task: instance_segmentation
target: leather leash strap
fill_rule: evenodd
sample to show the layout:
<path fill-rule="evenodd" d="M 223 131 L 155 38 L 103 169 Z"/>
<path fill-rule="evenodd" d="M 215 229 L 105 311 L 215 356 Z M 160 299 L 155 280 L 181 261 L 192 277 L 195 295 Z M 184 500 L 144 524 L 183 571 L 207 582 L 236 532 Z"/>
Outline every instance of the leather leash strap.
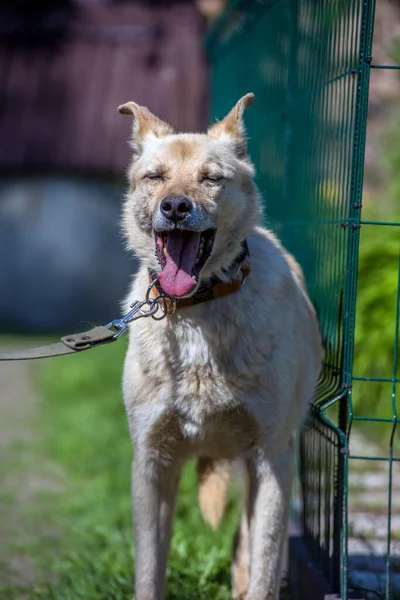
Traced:
<path fill-rule="evenodd" d="M 88 331 L 79 334 L 63 336 L 60 342 L 49 345 L 38 347 L 12 351 L 8 352 L 0 352 L 0 361 L 23 360 L 46 358 L 76 353 L 84 350 L 88 350 L 97 346 L 116 341 L 115 332 L 103 326 L 98 326 Z"/>
<path fill-rule="evenodd" d="M 37 359 L 76 353 L 108 343 L 116 341 L 121 333 L 126 330 L 126 323 L 132 321 L 133 317 L 127 320 L 131 313 L 137 312 L 143 305 L 149 303 L 146 295 L 146 300 L 140 303 L 135 302 L 132 306 L 140 305 L 120 320 L 113 321 L 107 326 L 99 326 L 82 333 L 62 337 L 60 342 L 44 346 L 6 352 L 0 352 L 0 361 L 23 360 Z M 246 240 L 242 244 L 242 250 L 234 264 L 238 269 L 236 278 L 228 282 L 217 280 L 213 281 L 210 285 L 202 287 L 190 298 L 173 299 L 168 297 L 163 297 L 164 309 L 165 314 L 172 314 L 177 309 L 190 306 L 233 293 L 239 291 L 251 269 L 249 259 L 249 253 Z M 159 285 L 156 273 L 149 272 L 150 287 L 148 292 L 155 296 L 155 287 L 161 296 L 164 292 Z M 140 316 L 150 316 L 156 312 L 157 308 L 152 311 L 148 311 Z"/>

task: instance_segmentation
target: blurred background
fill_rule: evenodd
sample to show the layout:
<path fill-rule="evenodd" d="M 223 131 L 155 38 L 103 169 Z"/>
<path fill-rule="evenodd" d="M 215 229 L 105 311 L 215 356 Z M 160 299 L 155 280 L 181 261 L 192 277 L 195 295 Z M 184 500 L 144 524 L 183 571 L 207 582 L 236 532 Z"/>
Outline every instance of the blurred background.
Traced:
<path fill-rule="evenodd" d="M 194 131 L 205 127 L 208 109 L 207 74 L 200 42 L 205 21 L 194 2 L 61 0 L 45 1 L 19 0 L 0 4 L 1 111 L 0 116 L 0 329 L 4 331 L 44 332 L 73 330 L 82 320 L 108 321 L 118 314 L 118 301 L 123 297 L 136 263 L 125 255 L 118 226 L 119 213 L 124 187 L 124 175 L 129 159 L 128 140 L 131 122 L 117 113 L 117 105 L 132 99 L 147 106 L 156 114 L 180 130 Z"/>
<path fill-rule="evenodd" d="M 266 10 L 257 35 L 240 37 L 240 66 L 232 60 L 223 40 L 233 32 L 247 31 L 245 17 L 260 6 L 285 5 L 283 0 L 233 0 L 229 6 L 244 6 L 220 33 L 221 53 L 211 72 L 203 41 L 228 4 L 227 0 L 2 0 L 0 10 L 0 349 L 32 345 L 114 319 L 136 268 L 136 260 L 125 251 L 118 225 L 129 155 L 130 118 L 119 116 L 116 106 L 131 99 L 144 105 L 180 131 L 204 130 L 210 120 L 224 116 L 238 96 L 251 91 L 269 94 L 264 117 L 256 102 L 246 117 L 251 135 L 250 148 L 261 173 L 259 181 L 262 191 L 276 189 L 277 201 L 267 197 L 268 220 L 300 260 L 311 250 L 279 218 L 285 211 L 300 220 L 302 207 L 291 204 L 290 189 L 282 186 L 282 163 L 274 161 L 287 142 L 285 121 L 276 118 L 286 96 L 286 38 L 275 26 L 288 27 L 284 9 L 280 21 L 270 21 Z M 119 388 L 126 340 L 77 357 L 0 365 L 0 599 L 107 600 L 133 597 L 133 561 L 129 490 L 131 447 Z M 392 418 L 391 383 L 378 380 L 392 375 L 395 313 L 398 284 L 399 228 L 362 226 L 360 238 L 354 373 L 378 379 L 372 385 L 361 381 L 354 384 L 353 401 L 357 414 Z M 195 474 L 192 464 L 183 478 L 169 568 L 168 599 L 229 599 L 231 539 L 236 527 L 238 490 L 233 490 L 223 527 L 216 535 L 203 525 L 196 505 Z M 400 75 L 397 69 L 371 70 L 362 219 L 374 222 L 400 223 Z M 369 467 L 355 474 L 354 507 L 350 536 L 379 554 L 375 541 L 386 543 L 380 520 L 371 530 L 372 513 L 381 516 L 387 507 L 387 468 L 379 466 L 371 475 Z M 395 0 L 379 0 L 376 4 L 373 63 L 394 66 L 400 64 L 400 3 Z M 353 426 L 351 442 L 356 453 L 385 457 L 392 424 L 358 422 Z M 322 170 L 313 172 L 321 185 L 314 193 L 318 210 L 341 203 L 340 172 L 327 168 L 331 156 L 324 156 Z M 321 4 L 327 30 L 342 18 L 331 2 L 308 1 L 302 25 L 315 18 L 312 7 Z M 338 135 L 337 154 L 342 134 L 340 104 L 346 96 L 341 88 L 333 101 L 331 138 Z M 315 139 L 298 132 L 296 152 L 315 162 Z M 327 245 L 327 261 L 307 273 L 311 291 L 318 279 L 322 289 L 325 266 L 334 261 Z M 380 591 L 381 583 L 364 564 L 360 586 Z M 322 73 L 304 69 L 300 86 L 318 88 Z M 282 63 L 263 55 L 265 37 Z M 297 122 L 310 124 L 315 117 L 307 106 Z M 400 513 L 399 493 L 393 497 L 393 514 Z M 400 540 L 400 521 L 393 535 Z M 256 70 L 254 56 L 263 56 Z M 318 37 L 310 25 L 310 38 Z M 320 67 L 331 67 L 321 58 Z M 321 101 L 319 117 L 325 118 Z"/>

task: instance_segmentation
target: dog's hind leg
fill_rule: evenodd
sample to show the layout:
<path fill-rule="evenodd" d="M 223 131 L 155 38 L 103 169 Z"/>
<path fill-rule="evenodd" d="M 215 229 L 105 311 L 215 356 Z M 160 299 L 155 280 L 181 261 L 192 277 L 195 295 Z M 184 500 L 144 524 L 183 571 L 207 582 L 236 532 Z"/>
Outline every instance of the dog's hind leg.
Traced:
<path fill-rule="evenodd" d="M 292 481 L 293 461 L 293 453 L 291 447 L 275 453 L 273 457 L 266 455 L 260 450 L 258 456 L 252 462 L 250 469 L 250 501 L 251 523 L 250 531 L 251 541 L 251 555 L 249 588 L 245 597 L 246 600 L 278 600 L 281 575 L 283 546 L 286 534 Z"/>
<path fill-rule="evenodd" d="M 136 456 L 133 465 L 132 492 L 136 572 L 135 589 L 135 600 L 162 600 L 164 595 L 166 568 L 172 528 L 173 514 L 179 479 L 179 469 L 168 468 L 164 465 L 157 468 Z"/>
<path fill-rule="evenodd" d="M 199 502 L 202 515 L 204 519 L 213 529 L 217 529 L 223 515 L 225 509 L 230 483 L 232 468 L 232 461 L 228 460 L 216 460 L 206 457 L 200 457 L 197 466 L 197 471 L 199 491 Z"/>

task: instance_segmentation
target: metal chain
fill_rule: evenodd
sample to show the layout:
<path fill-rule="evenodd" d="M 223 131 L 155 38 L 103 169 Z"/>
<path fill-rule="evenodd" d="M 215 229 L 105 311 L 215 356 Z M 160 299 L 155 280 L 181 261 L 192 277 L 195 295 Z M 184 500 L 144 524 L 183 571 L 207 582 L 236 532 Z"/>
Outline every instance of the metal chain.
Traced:
<path fill-rule="evenodd" d="M 149 286 L 147 290 L 145 299 L 141 301 L 137 300 L 130 305 L 131 310 L 119 319 L 115 319 L 105 326 L 107 328 L 113 330 L 115 333 L 114 338 L 116 339 L 126 331 L 129 323 L 130 323 L 141 318 L 150 317 L 156 320 L 162 320 L 169 314 L 174 314 L 176 307 L 176 301 L 172 298 L 173 306 L 173 310 L 167 313 L 165 309 L 164 299 L 167 297 L 165 293 L 162 293 L 154 298 L 150 298 L 151 291 L 158 280 L 156 278 Z M 157 317 L 156 314 L 160 308 L 163 314 Z"/>

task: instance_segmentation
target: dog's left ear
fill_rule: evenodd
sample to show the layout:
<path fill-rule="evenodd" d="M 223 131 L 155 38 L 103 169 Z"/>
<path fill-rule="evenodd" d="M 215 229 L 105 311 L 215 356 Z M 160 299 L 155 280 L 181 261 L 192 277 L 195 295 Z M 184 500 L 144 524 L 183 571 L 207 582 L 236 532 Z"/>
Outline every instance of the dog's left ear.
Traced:
<path fill-rule="evenodd" d="M 173 133 L 172 127 L 154 115 L 147 107 L 141 106 L 133 102 L 128 102 L 118 107 L 118 113 L 125 115 L 130 115 L 133 117 L 132 134 L 132 140 L 131 145 L 135 156 L 141 155 L 143 143 L 148 136 L 161 137 Z"/>
<path fill-rule="evenodd" d="M 230 137 L 235 141 L 238 155 L 241 156 L 245 156 L 247 150 L 246 133 L 243 116 L 244 110 L 248 108 L 253 102 L 255 97 L 253 93 L 248 93 L 240 99 L 224 119 L 216 123 L 209 128 L 207 134 L 214 138 L 225 137 Z"/>

